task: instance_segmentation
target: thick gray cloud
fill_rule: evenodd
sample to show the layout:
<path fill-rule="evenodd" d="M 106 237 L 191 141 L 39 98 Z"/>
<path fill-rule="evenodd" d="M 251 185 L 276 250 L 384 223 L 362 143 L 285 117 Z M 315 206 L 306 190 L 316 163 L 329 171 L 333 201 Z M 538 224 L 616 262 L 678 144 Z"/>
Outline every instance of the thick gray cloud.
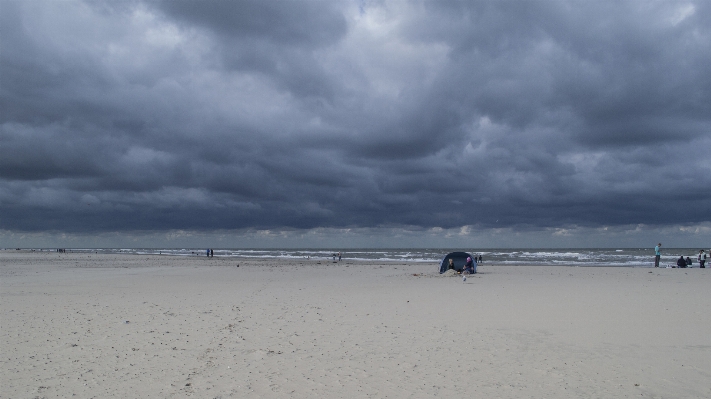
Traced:
<path fill-rule="evenodd" d="M 82 2 L 2 1 L 0 9 L 0 223 L 5 230 L 23 232 L 60 231 L 69 233 L 178 230 L 357 228 L 499 228 L 553 229 L 563 226 L 667 226 L 711 221 L 711 26 L 711 6 L 707 1 L 641 2 L 496 1 L 488 2 L 316 2 L 248 1 Z"/>

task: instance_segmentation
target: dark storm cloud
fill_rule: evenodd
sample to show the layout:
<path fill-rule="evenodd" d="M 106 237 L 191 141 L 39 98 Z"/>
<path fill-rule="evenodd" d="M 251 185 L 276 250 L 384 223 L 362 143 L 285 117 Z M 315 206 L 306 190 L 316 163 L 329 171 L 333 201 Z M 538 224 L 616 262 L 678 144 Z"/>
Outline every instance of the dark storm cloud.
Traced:
<path fill-rule="evenodd" d="M 157 6 L 171 16 L 190 24 L 200 25 L 219 35 L 223 35 L 241 41 L 262 40 L 289 45 L 311 48 L 336 43 L 346 32 L 346 24 L 344 16 L 336 4 L 332 2 L 293 2 L 283 1 L 279 2 L 249 1 L 230 2 L 224 1 L 161 1 Z"/>
<path fill-rule="evenodd" d="M 669 225 L 708 221 L 711 214 L 711 35 L 709 2 L 407 2 L 345 2 L 183 1 L 114 3 L 108 2 L 0 2 L 0 228 L 21 231 L 55 230 L 72 232 L 192 229 L 359 227 L 453 228 L 458 226 L 548 228 L 563 226 Z"/>
<path fill-rule="evenodd" d="M 166 15 L 176 20 L 184 27 L 196 27 L 210 33 L 218 48 L 223 65 L 230 70 L 254 72 L 267 75 L 282 87 L 300 96 L 312 96 L 331 97 L 329 82 L 320 65 L 313 55 L 314 51 L 338 43 L 346 33 L 347 25 L 343 14 L 336 2 L 321 2 L 241 1 L 237 2 L 217 1 L 198 2 L 194 1 L 166 1 L 156 4 Z"/>

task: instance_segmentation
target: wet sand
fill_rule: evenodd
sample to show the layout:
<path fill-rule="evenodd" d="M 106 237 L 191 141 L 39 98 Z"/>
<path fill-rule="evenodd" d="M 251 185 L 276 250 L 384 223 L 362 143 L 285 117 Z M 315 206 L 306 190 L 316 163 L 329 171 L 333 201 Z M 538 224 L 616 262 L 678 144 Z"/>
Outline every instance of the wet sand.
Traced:
<path fill-rule="evenodd" d="M 39 253 L 0 250 L 0 398 L 45 398 L 64 397 L 249 398 L 376 397 L 380 398 L 485 397 L 711 398 L 711 316 L 708 307 L 711 290 L 711 269 L 664 269 L 544 266 L 479 266 L 480 273 L 467 279 L 438 277 L 436 264 L 381 263 L 321 260 L 270 260 L 225 258 Z"/>

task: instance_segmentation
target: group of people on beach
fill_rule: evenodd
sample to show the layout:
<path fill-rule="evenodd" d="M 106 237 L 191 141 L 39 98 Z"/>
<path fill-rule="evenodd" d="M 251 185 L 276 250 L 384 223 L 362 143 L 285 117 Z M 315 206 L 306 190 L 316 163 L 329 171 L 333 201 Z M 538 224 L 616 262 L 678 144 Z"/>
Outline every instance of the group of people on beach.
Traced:
<path fill-rule="evenodd" d="M 477 265 L 482 263 L 482 258 L 480 254 L 477 260 L 477 256 L 471 257 L 467 257 L 466 262 L 462 271 L 461 270 L 461 274 L 477 274 Z M 448 269 L 456 270 L 455 268 L 454 261 L 451 257 L 448 264 Z"/>
<path fill-rule="evenodd" d="M 693 261 L 688 255 L 685 259 L 683 255 L 679 255 L 681 256 L 677 259 L 676 266 L 678 268 L 683 268 L 692 267 Z M 705 250 L 701 249 L 698 254 L 697 259 L 699 264 L 699 268 L 705 268 L 705 264 L 707 257 Z M 659 267 L 660 260 L 661 256 L 661 248 L 662 244 L 658 243 L 655 247 L 655 267 Z"/>

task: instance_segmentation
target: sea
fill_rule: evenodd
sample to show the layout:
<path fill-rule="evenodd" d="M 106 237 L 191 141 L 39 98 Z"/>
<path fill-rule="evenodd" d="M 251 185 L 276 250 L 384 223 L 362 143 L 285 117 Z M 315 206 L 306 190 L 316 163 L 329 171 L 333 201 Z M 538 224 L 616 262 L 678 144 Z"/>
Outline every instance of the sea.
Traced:
<path fill-rule="evenodd" d="M 214 248 L 214 257 L 278 259 L 292 260 L 297 259 L 332 259 L 340 253 L 342 258 L 348 260 L 407 263 L 439 263 L 444 256 L 450 252 L 461 251 L 482 257 L 483 265 L 533 265 L 632 267 L 654 267 L 654 248 L 579 248 L 553 249 L 541 248 L 515 249 L 494 249 L 490 248 L 468 249 L 381 249 L 252 249 Z M 188 248 L 74 248 L 65 251 L 76 253 L 90 253 L 154 255 L 189 257 L 206 256 L 206 249 Z M 675 265 L 679 256 L 690 257 L 695 265 L 699 249 L 683 248 L 663 248 L 660 266 Z M 41 249 L 46 252 L 51 249 Z"/>

